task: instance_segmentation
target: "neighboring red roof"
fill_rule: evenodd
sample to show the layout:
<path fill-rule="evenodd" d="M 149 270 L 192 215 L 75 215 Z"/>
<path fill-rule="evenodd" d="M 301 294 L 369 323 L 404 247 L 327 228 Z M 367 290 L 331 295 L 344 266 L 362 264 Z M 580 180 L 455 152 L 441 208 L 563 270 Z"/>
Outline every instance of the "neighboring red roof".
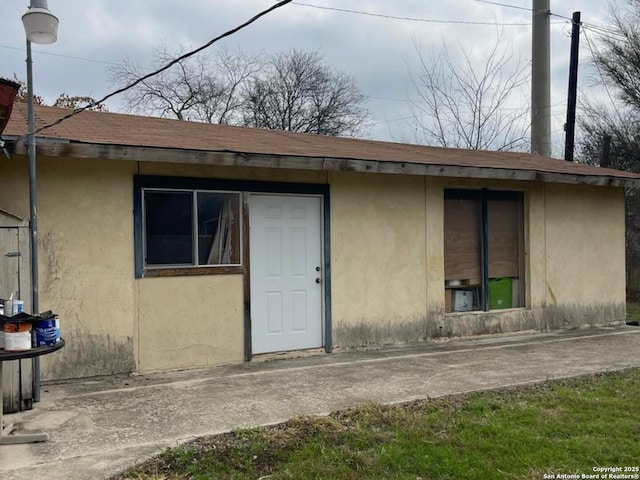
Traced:
<path fill-rule="evenodd" d="M 640 175 L 632 173 L 567 162 L 527 153 L 482 151 L 423 146 L 349 138 L 333 137 L 242 127 L 191 122 L 169 119 L 103 112 L 85 111 L 65 121 L 38 134 L 39 138 L 66 140 L 80 143 L 181 149 L 196 151 L 219 152 L 362 160 L 478 168 L 535 171 L 570 175 L 603 176 L 639 181 Z M 18 136 L 27 133 L 27 104 L 16 102 L 11 119 L 4 132 L 4 136 Z M 70 112 L 71 110 L 51 107 L 35 106 L 36 128 L 49 124 Z"/>

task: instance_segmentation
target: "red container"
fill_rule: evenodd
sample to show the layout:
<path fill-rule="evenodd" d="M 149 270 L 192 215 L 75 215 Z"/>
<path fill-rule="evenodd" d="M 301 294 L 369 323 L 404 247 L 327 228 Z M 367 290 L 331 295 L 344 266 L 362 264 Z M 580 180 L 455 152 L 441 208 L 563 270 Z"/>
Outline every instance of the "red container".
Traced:
<path fill-rule="evenodd" d="M 1 135 L 9 120 L 11 114 L 14 101 L 20 86 L 18 83 L 8 80 L 0 78 L 0 133 Z"/>

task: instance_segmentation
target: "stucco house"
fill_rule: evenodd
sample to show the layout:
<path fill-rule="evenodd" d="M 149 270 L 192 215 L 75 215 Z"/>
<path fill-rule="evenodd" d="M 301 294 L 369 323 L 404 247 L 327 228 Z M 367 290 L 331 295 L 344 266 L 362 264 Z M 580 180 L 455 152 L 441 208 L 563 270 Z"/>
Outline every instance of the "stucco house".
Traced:
<path fill-rule="evenodd" d="M 88 111 L 37 134 L 40 307 L 58 312 L 67 346 L 58 354 L 42 360 L 43 380 L 137 371 L 146 372 L 248 361 L 256 355 L 302 349 L 338 349 L 422 341 L 434 338 L 616 324 L 625 320 L 624 187 L 639 186 L 640 176 L 522 153 L 470 151 L 301 134 Z M 14 144 L 12 158 L 0 158 L 0 209 L 28 219 L 28 170 L 25 141 Z M 26 133 L 26 107 L 18 102 L 4 136 L 7 142 Z M 36 106 L 37 127 L 53 122 L 70 111 Z"/>

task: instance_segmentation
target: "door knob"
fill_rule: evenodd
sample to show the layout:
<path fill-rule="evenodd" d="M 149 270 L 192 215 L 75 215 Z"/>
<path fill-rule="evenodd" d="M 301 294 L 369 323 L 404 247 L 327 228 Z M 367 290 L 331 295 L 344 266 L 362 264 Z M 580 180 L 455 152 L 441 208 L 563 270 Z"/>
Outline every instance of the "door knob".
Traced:
<path fill-rule="evenodd" d="M 321 280 L 320 278 L 316 278 L 315 281 L 318 285 L 321 281 Z"/>
<path fill-rule="evenodd" d="M 318 272 L 320 271 L 320 266 L 316 266 L 315 270 Z"/>

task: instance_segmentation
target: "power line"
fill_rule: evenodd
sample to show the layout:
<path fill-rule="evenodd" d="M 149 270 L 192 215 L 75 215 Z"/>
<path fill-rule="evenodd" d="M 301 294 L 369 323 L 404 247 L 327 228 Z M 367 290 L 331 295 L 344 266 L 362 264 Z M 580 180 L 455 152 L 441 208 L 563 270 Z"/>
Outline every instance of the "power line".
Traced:
<path fill-rule="evenodd" d="M 530 8 L 518 6 L 516 5 L 508 4 L 497 2 L 486 0 L 473 0 L 477 2 L 498 6 L 515 9 L 529 12 L 534 14 L 534 10 Z M 551 16 L 557 17 L 566 20 L 572 21 L 572 18 L 558 14 L 554 13 L 550 11 L 542 11 L 539 13 L 546 13 Z"/>
<path fill-rule="evenodd" d="M 588 31 L 592 32 L 592 33 L 601 37 L 607 38 L 608 40 L 615 41 L 619 41 L 622 39 L 614 37 L 613 37 L 596 30 L 593 29 L 589 27 L 582 25 L 582 30 L 583 32 Z"/>
<path fill-rule="evenodd" d="M 440 19 L 432 19 L 400 16 L 368 12 L 364 11 L 331 7 L 299 2 L 293 2 L 292 4 L 299 6 L 314 8 L 324 10 L 336 11 L 338 12 L 362 15 L 381 18 L 398 20 L 427 23 L 454 24 L 484 25 L 491 26 L 529 26 L 531 23 L 512 23 L 490 22 L 485 22 L 458 20 Z"/>
<path fill-rule="evenodd" d="M 497 2 L 486 0 L 473 0 L 480 3 L 482 3 L 489 4 L 499 6 L 515 9 L 531 12 L 533 12 L 533 10 L 529 8 L 508 4 Z"/>
<path fill-rule="evenodd" d="M 75 109 L 70 113 L 49 124 L 39 128 L 33 132 L 34 135 L 61 123 L 70 118 L 84 111 L 92 108 L 104 102 L 110 98 L 126 91 L 132 88 L 142 82 L 169 69 L 174 65 L 198 53 L 224 38 L 232 35 L 243 29 L 269 13 L 292 2 L 294 0 L 283 0 L 262 11 L 240 25 L 235 27 L 212 39 L 203 45 L 180 56 L 171 61 L 162 67 L 152 72 L 137 79 L 129 84 L 106 95 L 102 98 L 91 103 L 83 107 Z M 28 135 L 22 135 L 16 139 L 16 143 L 27 136 Z"/>
<path fill-rule="evenodd" d="M 393 101 L 406 103 L 415 101 L 408 98 L 387 97 L 385 96 L 363 95 L 366 98 L 368 98 L 376 100 L 380 100 Z"/>
<path fill-rule="evenodd" d="M 596 61 L 594 61 L 596 68 L 611 104 L 619 119 L 624 123 L 619 111 L 615 106 L 615 103 L 602 73 L 599 63 Z M 596 56 L 590 40 L 587 35 L 586 30 L 583 30 L 584 37 L 593 59 L 595 60 Z"/>
<path fill-rule="evenodd" d="M 610 28 L 597 25 L 592 23 L 582 22 L 582 25 L 595 30 L 600 31 L 598 32 L 594 32 L 602 35 L 606 34 L 607 35 L 612 35 L 620 37 L 624 39 L 626 37 L 623 33 Z M 599 33 L 599 32 L 603 32 L 604 33 Z"/>
<path fill-rule="evenodd" d="M 592 24 L 584 24 L 583 22 L 582 26 L 583 30 L 588 30 L 595 34 L 608 39 L 615 42 L 619 42 L 628 39 L 622 34 L 618 34 L 618 36 L 612 36 L 612 33 L 604 33 L 607 31 L 602 29 L 598 29 L 597 26 L 593 26 Z"/>
<path fill-rule="evenodd" d="M 409 115 L 411 116 L 407 116 L 389 119 L 379 120 L 371 122 L 369 123 L 372 125 L 387 124 L 387 125 L 393 122 L 398 122 L 410 119 L 413 119 L 417 116 L 413 115 Z M 424 114 L 418 116 L 422 117 L 427 115 L 428 114 Z"/>
<path fill-rule="evenodd" d="M 625 39 L 624 34 L 610 28 L 591 23 L 581 22 L 581 26 L 584 28 L 589 28 L 596 34 L 613 39 L 615 39 L 609 35 L 613 35 L 621 37 L 615 40 Z M 487 0 L 472 0 L 477 2 L 521 10 L 533 13 L 535 11 L 529 8 Z M 573 25 L 573 19 L 569 17 L 549 11 L 547 13 L 551 16 L 557 17 L 572 23 Z"/>
<path fill-rule="evenodd" d="M 107 61 L 87 58 L 85 57 L 80 57 L 54 53 L 34 50 L 33 53 L 52 56 L 57 57 L 77 60 L 90 62 L 109 65 L 116 66 L 123 65 L 120 63 L 113 62 Z M 1 48 L 14 50 L 22 52 L 26 52 L 24 48 L 16 47 L 5 45 L 0 45 L 0 49 Z"/>

